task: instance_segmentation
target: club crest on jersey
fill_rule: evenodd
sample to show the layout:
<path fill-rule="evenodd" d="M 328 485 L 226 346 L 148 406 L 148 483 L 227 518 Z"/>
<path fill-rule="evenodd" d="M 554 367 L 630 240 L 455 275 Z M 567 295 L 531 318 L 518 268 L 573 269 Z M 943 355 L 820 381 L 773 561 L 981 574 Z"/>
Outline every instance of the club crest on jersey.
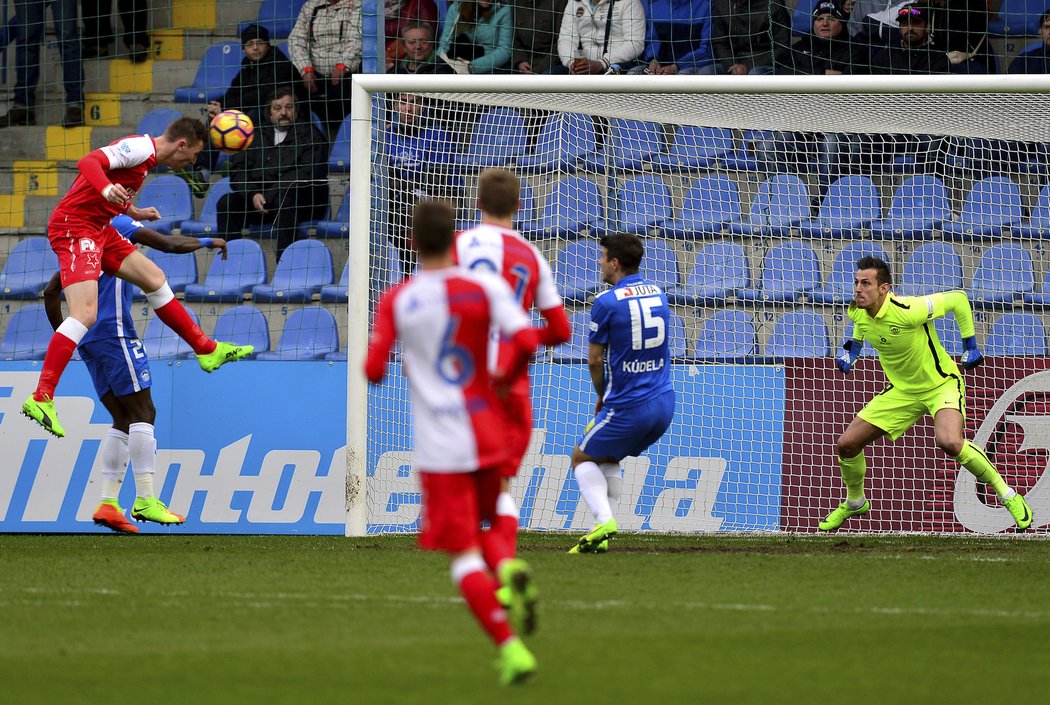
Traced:
<path fill-rule="evenodd" d="M 81 238 L 79 241 L 79 249 L 81 253 L 98 252 L 97 244 L 92 239 L 88 238 Z"/>
<path fill-rule="evenodd" d="M 150 379 L 150 374 L 149 370 L 143 370 L 140 374 L 140 378 L 142 382 L 148 382 Z"/>
<path fill-rule="evenodd" d="M 891 334 L 896 335 L 900 333 L 900 328 L 895 326 L 891 326 L 890 330 Z"/>

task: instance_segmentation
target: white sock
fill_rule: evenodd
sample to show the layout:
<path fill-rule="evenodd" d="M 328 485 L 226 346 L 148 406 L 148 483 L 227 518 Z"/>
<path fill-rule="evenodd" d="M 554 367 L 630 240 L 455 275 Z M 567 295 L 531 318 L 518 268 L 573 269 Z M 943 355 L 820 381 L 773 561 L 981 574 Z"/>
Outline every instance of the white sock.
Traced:
<path fill-rule="evenodd" d="M 607 494 L 611 504 L 614 508 L 621 494 L 623 481 L 621 469 L 618 463 L 603 463 L 598 466 L 605 477 L 608 487 Z"/>
<path fill-rule="evenodd" d="M 122 482 L 125 476 L 129 458 L 129 439 L 128 434 L 111 427 L 102 442 L 100 451 L 102 460 L 101 501 L 117 500 Z"/>
<path fill-rule="evenodd" d="M 605 476 L 594 462 L 586 461 L 575 466 L 575 476 L 586 503 L 594 516 L 597 523 L 604 523 L 613 517 L 608 495 L 608 484 Z"/>
<path fill-rule="evenodd" d="M 519 510 L 512 496 L 509 492 L 500 492 L 497 498 L 496 511 L 497 516 L 506 516 L 514 518 L 515 520 L 519 519 Z"/>
<path fill-rule="evenodd" d="M 475 572 L 486 572 L 487 568 L 483 559 L 480 555 L 475 554 L 459 555 L 450 562 L 450 573 L 453 584 L 458 586 L 465 577 Z"/>
<path fill-rule="evenodd" d="M 160 288 L 153 292 L 146 292 L 145 295 L 151 307 L 155 310 L 165 305 L 175 298 L 174 294 L 171 289 L 167 281 Z"/>
<path fill-rule="evenodd" d="M 154 426 L 148 423 L 139 422 L 130 424 L 129 431 L 129 448 L 132 467 L 135 479 L 137 497 L 150 498 L 154 497 L 153 476 L 155 469 L 156 443 L 154 435 Z"/>

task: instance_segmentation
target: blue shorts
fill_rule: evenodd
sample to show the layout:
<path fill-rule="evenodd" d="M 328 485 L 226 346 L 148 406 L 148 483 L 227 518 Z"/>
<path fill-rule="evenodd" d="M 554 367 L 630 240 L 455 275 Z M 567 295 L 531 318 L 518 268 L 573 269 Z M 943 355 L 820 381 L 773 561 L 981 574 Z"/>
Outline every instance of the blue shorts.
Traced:
<path fill-rule="evenodd" d="M 127 396 L 152 386 L 148 358 L 139 339 L 109 338 L 93 341 L 80 345 L 78 350 L 92 379 L 97 394 L 100 400 L 105 394 L 112 392 L 116 397 Z"/>
<path fill-rule="evenodd" d="M 665 432 L 673 419 L 675 404 L 675 393 L 670 391 L 658 395 L 643 403 L 626 408 L 616 409 L 605 406 L 596 416 L 593 423 L 578 444 L 581 450 L 592 458 L 612 458 L 619 460 L 631 456 L 638 456 L 658 440 Z"/>

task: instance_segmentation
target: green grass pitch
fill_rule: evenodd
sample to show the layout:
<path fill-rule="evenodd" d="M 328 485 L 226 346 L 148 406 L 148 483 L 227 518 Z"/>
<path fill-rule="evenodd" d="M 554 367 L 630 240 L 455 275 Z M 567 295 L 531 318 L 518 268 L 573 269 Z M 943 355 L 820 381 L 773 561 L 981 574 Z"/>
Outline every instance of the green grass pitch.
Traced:
<path fill-rule="evenodd" d="M 514 689 L 499 688 L 492 664 L 495 653 L 456 596 L 444 556 L 416 551 L 413 538 L 181 536 L 175 531 L 166 536 L 0 536 L 0 701 L 11 703 L 343 703 L 357 705 L 427 703 L 581 703 L 964 703 L 1043 702 L 1050 689 L 1050 545 L 1043 541 L 910 537 L 620 537 L 606 556 L 567 556 L 567 536 L 524 535 L 522 556 L 532 564 L 542 596 L 539 631 L 528 641 L 541 662 L 537 679 Z"/>

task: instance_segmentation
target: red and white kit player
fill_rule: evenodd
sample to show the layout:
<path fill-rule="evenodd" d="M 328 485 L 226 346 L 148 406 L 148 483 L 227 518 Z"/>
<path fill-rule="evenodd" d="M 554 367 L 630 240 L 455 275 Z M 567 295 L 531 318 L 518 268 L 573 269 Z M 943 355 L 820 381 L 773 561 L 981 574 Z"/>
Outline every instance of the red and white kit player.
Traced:
<path fill-rule="evenodd" d="M 131 203 L 150 169 L 158 165 L 181 169 L 195 162 L 208 137 L 204 124 L 191 118 L 180 118 L 169 125 L 160 137 L 132 135 L 89 153 L 76 164 L 80 173 L 49 219 L 48 230 L 49 241 L 58 258 L 60 276 L 70 313 L 55 332 L 49 344 L 36 390 L 23 404 L 23 413 L 58 437 L 66 435 L 55 413 L 53 398 L 56 386 L 75 349 L 97 317 L 98 279 L 102 271 L 140 286 L 160 319 L 193 347 L 202 368 L 209 372 L 223 364 L 251 353 L 250 346 L 235 347 L 225 343 L 217 344 L 203 333 L 172 293 L 163 271 L 112 228 L 106 227 L 112 217 L 124 213 L 137 220 L 155 220 L 161 216 L 156 208 L 139 209 Z"/>
<path fill-rule="evenodd" d="M 420 260 L 420 271 L 383 294 L 379 304 L 364 371 L 372 384 L 382 381 L 394 343 L 400 339 L 404 373 L 409 380 L 413 419 L 415 462 L 422 488 L 422 525 L 419 541 L 422 548 L 449 552 L 451 577 L 480 624 L 499 647 L 503 683 L 522 681 L 536 671 L 535 659 L 514 632 L 529 629 L 534 616 L 535 594 L 527 564 L 520 560 L 501 555 L 498 579 L 512 595 L 506 612 L 494 596 L 498 585 L 481 552 L 499 552 L 502 542 L 493 533 L 482 529 L 482 522 L 494 520 L 501 468 L 507 460 L 496 390 L 486 364 L 490 326 L 496 326 L 508 340 L 508 375 L 526 367 L 536 345 L 536 332 L 504 282 L 497 277 L 469 272 L 453 265 L 454 216 L 450 207 L 441 201 L 423 201 L 415 207 L 412 227 L 413 243 Z"/>
<path fill-rule="evenodd" d="M 460 266 L 476 271 L 486 270 L 500 274 L 512 289 L 519 304 L 526 313 L 535 306 L 546 321 L 546 326 L 538 330 L 539 342 L 550 347 L 569 340 L 571 331 L 561 298 L 554 283 L 550 265 L 536 247 L 524 239 L 511 225 L 520 203 L 520 179 L 506 169 L 486 169 L 479 174 L 477 203 L 482 215 L 482 225 L 457 234 L 455 255 Z M 497 519 L 492 528 L 509 543 L 512 553 L 515 547 L 519 520 L 518 509 L 510 493 L 510 479 L 516 476 L 529 445 L 533 426 L 527 366 L 515 379 L 510 380 L 510 393 L 501 400 L 509 458 L 502 471 L 501 491 L 497 504 Z M 489 368 L 493 371 L 505 363 L 506 345 L 494 330 L 490 347 Z"/>

